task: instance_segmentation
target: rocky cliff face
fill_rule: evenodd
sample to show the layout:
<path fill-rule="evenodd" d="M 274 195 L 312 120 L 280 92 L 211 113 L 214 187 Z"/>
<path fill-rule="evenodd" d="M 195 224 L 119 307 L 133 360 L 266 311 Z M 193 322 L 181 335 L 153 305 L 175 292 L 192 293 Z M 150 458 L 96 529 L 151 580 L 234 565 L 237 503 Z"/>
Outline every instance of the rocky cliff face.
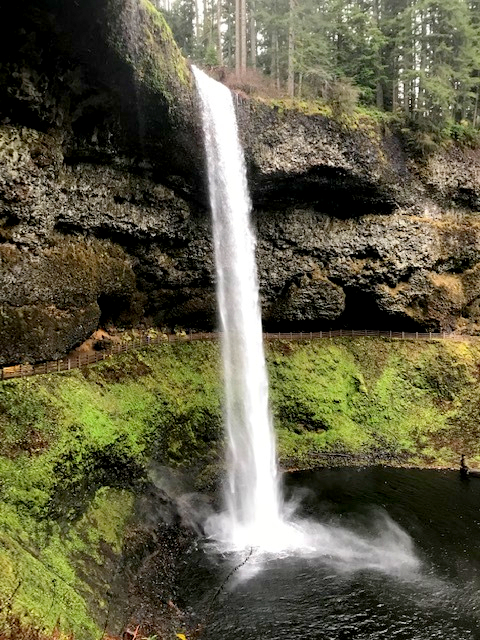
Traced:
<path fill-rule="evenodd" d="M 0 50 L 0 363 L 58 358 L 106 321 L 136 323 L 146 318 L 158 324 L 208 329 L 215 325 L 214 274 L 198 112 L 191 75 L 163 21 L 147 0 L 105 0 L 82 3 L 48 0 L 22 4 L 9 23 Z M 238 114 L 248 162 L 258 240 L 258 259 L 266 328 L 306 329 L 335 327 L 457 330 L 476 334 L 480 315 L 480 222 L 480 151 L 449 147 L 418 163 L 408 155 L 399 137 L 365 119 L 346 123 L 239 99 Z"/>
<path fill-rule="evenodd" d="M 480 180 L 480 150 L 462 149 L 454 146 L 440 151 L 426 160 L 416 161 L 406 153 L 398 137 L 377 125 L 359 119 L 353 127 L 334 122 L 322 116 L 306 116 L 292 112 L 280 113 L 262 105 L 247 103 L 242 106 L 242 122 L 252 179 L 259 237 L 259 260 L 262 285 L 266 301 L 266 316 L 272 323 L 315 324 L 329 323 L 344 326 L 459 330 L 477 332 L 479 240 Z"/>

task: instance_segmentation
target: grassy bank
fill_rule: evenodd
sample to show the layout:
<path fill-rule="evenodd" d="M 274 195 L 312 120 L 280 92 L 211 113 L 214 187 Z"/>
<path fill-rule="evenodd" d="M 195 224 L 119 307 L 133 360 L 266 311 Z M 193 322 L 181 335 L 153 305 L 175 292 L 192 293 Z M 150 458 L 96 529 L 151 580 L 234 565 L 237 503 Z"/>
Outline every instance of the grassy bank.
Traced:
<path fill-rule="evenodd" d="M 3 444 L 0 456 L 0 633 L 14 616 L 25 624 L 50 631 L 56 626 L 85 640 L 100 637 L 108 612 L 107 599 L 133 513 L 135 495 L 147 477 L 152 461 L 186 470 L 195 489 L 211 487 L 220 472 L 222 445 L 219 345 L 212 343 L 165 344 L 118 356 L 82 370 L 5 382 L 0 385 L 0 434 Z M 480 464 L 480 346 L 475 342 L 410 342 L 365 338 L 325 340 L 314 343 L 273 343 L 267 347 L 272 399 L 281 460 L 285 466 L 306 467 L 338 460 L 323 454 L 345 454 L 345 460 L 367 459 L 399 464 L 450 466 L 458 463 L 460 452 Z"/>

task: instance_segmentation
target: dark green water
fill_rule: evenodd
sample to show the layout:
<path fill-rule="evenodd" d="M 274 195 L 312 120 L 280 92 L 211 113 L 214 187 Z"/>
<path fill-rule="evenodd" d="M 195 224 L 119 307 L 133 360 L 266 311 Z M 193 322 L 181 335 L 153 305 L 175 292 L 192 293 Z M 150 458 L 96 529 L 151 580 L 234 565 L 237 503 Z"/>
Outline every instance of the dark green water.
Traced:
<path fill-rule="evenodd" d="M 310 536 L 320 535 L 319 547 L 315 551 L 263 556 L 254 551 L 244 567 L 235 572 L 215 599 L 215 592 L 229 573 L 245 556 L 218 553 L 208 549 L 199 549 L 187 558 L 182 579 L 184 604 L 191 609 L 193 620 L 204 624 L 203 640 L 304 640 L 311 638 L 318 640 L 379 639 L 426 640 L 480 639 L 480 478 L 462 482 L 455 472 L 370 468 L 325 470 L 292 474 L 285 478 L 285 494 L 297 503 L 297 520 L 312 522 Z M 366 541 L 368 555 L 376 558 L 375 564 L 349 555 L 342 531 Z M 408 550 L 391 519 L 407 534 Z M 323 542 L 322 532 L 334 533 Z M 415 562 L 403 563 L 405 553 Z M 397 544 L 403 545 L 397 561 Z"/>

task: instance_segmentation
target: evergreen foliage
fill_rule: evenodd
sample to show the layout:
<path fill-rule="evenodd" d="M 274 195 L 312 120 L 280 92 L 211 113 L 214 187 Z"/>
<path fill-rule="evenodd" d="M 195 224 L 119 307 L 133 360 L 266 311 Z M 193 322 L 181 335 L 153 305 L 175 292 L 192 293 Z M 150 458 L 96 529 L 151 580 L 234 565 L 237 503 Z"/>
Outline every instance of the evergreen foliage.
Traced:
<path fill-rule="evenodd" d="M 247 73 L 244 62 L 271 79 L 271 85 L 276 91 L 293 97 L 324 100 L 328 104 L 349 108 L 358 101 L 360 105 L 398 114 L 403 123 L 421 139 L 427 134 L 437 141 L 449 136 L 471 144 L 478 142 L 480 123 L 480 0 L 254 0 L 155 0 L 164 11 L 176 38 L 187 56 L 208 66 L 223 64 L 241 75 Z M 237 51 L 242 53 L 242 61 L 238 61 Z"/>

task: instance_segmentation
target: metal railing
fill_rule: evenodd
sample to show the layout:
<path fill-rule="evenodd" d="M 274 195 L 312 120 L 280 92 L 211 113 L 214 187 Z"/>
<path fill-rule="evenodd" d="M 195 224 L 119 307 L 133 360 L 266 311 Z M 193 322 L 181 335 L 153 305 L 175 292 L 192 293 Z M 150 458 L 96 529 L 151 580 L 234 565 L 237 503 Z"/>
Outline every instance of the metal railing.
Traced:
<path fill-rule="evenodd" d="M 269 333 L 263 334 L 267 340 L 310 340 L 339 337 L 378 337 L 394 339 L 420 340 L 441 339 L 461 339 L 472 336 L 463 336 L 447 332 L 428 332 L 424 333 L 416 332 L 403 332 L 370 330 L 350 330 L 341 329 L 327 331 L 294 333 L 290 332 Z"/>
<path fill-rule="evenodd" d="M 150 344 L 161 344 L 198 341 L 216 341 L 221 337 L 221 333 L 217 332 L 203 333 L 204 332 L 172 334 L 159 334 L 153 335 L 148 332 L 137 334 L 133 339 L 116 344 L 109 345 L 106 349 L 95 351 L 74 353 L 62 359 L 38 364 L 21 364 L 0 368 L 0 380 L 4 380 L 65 371 L 80 368 L 104 360 L 113 355 L 137 349 Z M 473 336 L 466 336 L 445 332 L 431 332 L 427 333 L 361 330 L 339 330 L 308 332 L 273 332 L 264 333 L 264 340 L 269 341 L 307 341 L 343 337 L 378 337 L 390 339 L 419 340 L 440 340 L 445 339 L 456 340 L 471 339 Z"/>

